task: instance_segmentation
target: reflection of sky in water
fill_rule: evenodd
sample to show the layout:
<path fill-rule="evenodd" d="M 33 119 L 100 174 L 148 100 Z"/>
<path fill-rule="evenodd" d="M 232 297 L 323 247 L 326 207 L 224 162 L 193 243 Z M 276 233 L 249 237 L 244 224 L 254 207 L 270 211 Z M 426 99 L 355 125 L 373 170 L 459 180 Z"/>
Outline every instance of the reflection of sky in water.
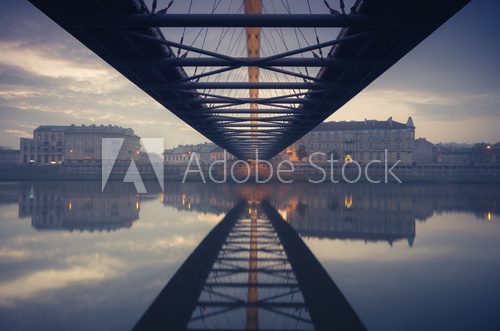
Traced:
<path fill-rule="evenodd" d="M 185 214 L 172 208 L 165 208 L 156 200 L 141 201 L 140 220 L 135 221 L 131 229 L 126 228 L 111 232 L 67 231 L 36 231 L 30 225 L 30 218 L 18 219 L 18 204 L 0 204 L 1 225 L 0 262 L 0 321 L 9 329 L 40 329 L 44 330 L 65 329 L 69 326 L 73 329 L 129 329 L 164 285 L 171 275 L 213 225 L 215 215 L 198 213 Z"/>
<path fill-rule="evenodd" d="M 166 192 L 137 197 L 134 192 L 111 184 L 107 193 L 100 193 L 100 184 L 63 183 L 35 184 L 0 184 L 0 330 L 104 329 L 126 330 L 132 327 L 183 261 L 239 197 L 255 199 L 267 198 L 299 232 L 369 329 L 487 329 L 500 322 L 495 310 L 499 303 L 500 289 L 496 283 L 500 270 L 499 256 L 500 249 L 499 188 L 491 186 L 451 185 L 444 186 L 408 185 L 394 187 L 374 186 L 309 186 L 300 184 L 271 187 L 215 186 L 192 184 L 166 186 Z"/>
<path fill-rule="evenodd" d="M 311 239 L 305 241 L 323 264 L 369 328 L 403 330 L 497 330 L 500 321 L 496 310 L 500 301 L 500 287 L 498 286 L 500 241 L 500 220 L 497 215 L 489 222 L 470 214 L 458 213 L 446 213 L 434 216 L 425 223 L 417 223 L 416 238 L 413 247 L 409 247 L 406 242 L 400 242 L 391 247 L 385 243 L 373 243 L 334 241 Z"/>

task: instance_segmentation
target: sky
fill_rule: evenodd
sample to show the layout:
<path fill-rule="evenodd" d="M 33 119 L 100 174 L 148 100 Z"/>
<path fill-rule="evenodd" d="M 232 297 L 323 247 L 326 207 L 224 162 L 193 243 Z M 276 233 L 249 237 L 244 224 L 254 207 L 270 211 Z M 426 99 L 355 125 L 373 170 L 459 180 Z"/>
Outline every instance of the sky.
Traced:
<path fill-rule="evenodd" d="M 133 128 L 140 137 L 164 137 L 166 148 L 181 144 L 203 142 L 207 140 L 122 76 L 28 2 L 24 0 L 1 0 L 0 5 L 0 108 L 0 145 L 19 148 L 19 137 L 30 137 L 34 128 L 46 124 L 62 125 L 73 124 L 110 124 Z M 425 137 L 432 142 L 500 142 L 500 56 L 500 45 L 497 34 L 500 29 L 500 2 L 496 0 L 473 0 L 470 4 L 352 100 L 331 116 L 328 121 L 375 119 L 384 120 L 391 116 L 397 121 L 406 122 L 408 116 L 413 116 L 417 137 Z M 210 12 L 211 0 L 193 0 L 192 12 Z M 306 1 L 290 1 L 294 13 L 307 12 Z M 171 12 L 187 12 L 188 0 L 175 1 Z M 325 13 L 326 9 L 321 0 L 310 0 L 313 13 Z M 168 39 L 178 40 L 182 29 L 163 30 Z M 198 31 L 189 28 L 186 34 L 186 43 L 195 38 Z M 216 12 L 224 12 L 233 1 L 223 0 Z M 331 31 L 320 30 L 319 34 L 322 42 L 331 35 Z M 215 29 L 209 35 L 207 44 L 212 45 L 211 38 L 217 38 L 220 32 Z M 265 0 L 266 11 L 271 12 L 271 0 Z M 159 7 L 165 6 L 169 1 L 159 0 Z M 276 7 L 281 6 L 280 1 L 274 0 Z M 337 3 L 331 0 L 332 7 Z"/>

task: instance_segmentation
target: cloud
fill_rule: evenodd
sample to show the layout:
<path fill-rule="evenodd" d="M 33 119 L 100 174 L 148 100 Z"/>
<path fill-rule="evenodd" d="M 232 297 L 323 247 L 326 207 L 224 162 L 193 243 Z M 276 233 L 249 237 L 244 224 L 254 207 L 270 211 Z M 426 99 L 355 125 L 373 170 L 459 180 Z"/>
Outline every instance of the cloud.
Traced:
<path fill-rule="evenodd" d="M 500 119 L 500 93 L 471 91 L 470 93 L 442 92 L 422 89 L 398 88 L 385 88 L 374 85 L 365 90 L 335 113 L 329 117 L 329 120 L 355 120 L 374 119 L 384 120 L 391 116 L 397 121 L 404 123 L 409 116 L 413 117 L 416 127 L 417 136 L 428 137 L 432 142 L 447 141 L 475 142 L 484 140 L 494 142 L 500 141 L 500 134 L 497 129 L 497 124 Z M 475 127 L 479 130 L 470 130 Z"/>
<path fill-rule="evenodd" d="M 202 236 L 198 234 L 191 235 L 173 235 L 160 239 L 156 239 L 145 242 L 140 242 L 132 240 L 115 240 L 111 242 L 101 242 L 96 245 L 101 249 L 111 249 L 130 252 L 154 254 L 165 254 L 168 250 L 171 254 L 172 250 L 179 251 L 196 247 L 202 238 Z M 147 225 L 146 227 L 142 227 L 142 229 L 148 229 Z"/>
<path fill-rule="evenodd" d="M 13 135 L 17 137 L 26 137 L 28 138 L 32 136 L 32 133 L 27 131 L 20 130 L 14 129 L 5 129 L 7 130 L 3 130 L 7 133 Z"/>
<path fill-rule="evenodd" d="M 20 62 L 25 70 L 41 76 L 56 78 L 70 78 L 74 80 L 87 82 L 109 80 L 112 76 L 117 77 L 118 74 L 97 61 L 89 63 L 76 62 L 69 58 L 64 54 L 52 54 L 56 56 L 51 56 L 44 54 L 43 49 L 35 48 L 31 47 L 27 48 L 22 43 L 16 42 L 0 42 L 0 58 L 4 64 L 18 66 Z"/>
<path fill-rule="evenodd" d="M 67 125 L 72 124 L 110 124 L 133 128 L 139 135 L 149 137 L 162 137 L 171 144 L 192 143 L 206 140 L 198 133 L 189 127 L 112 68 L 66 32 L 29 4 L 21 4 L 17 1 L 7 1 L 0 4 L 6 11 L 0 11 L 4 28 L 0 33 L 0 118 L 0 140 L 2 144 L 17 147 L 20 136 L 30 136 L 29 130 L 43 124 Z M 31 15 L 31 19 L 26 19 L 25 15 Z"/>
<path fill-rule="evenodd" d="M 9 260 L 12 259 L 16 260 L 23 259 L 27 258 L 32 256 L 31 252 L 27 251 L 28 250 L 16 249 L 4 248 L 0 248 L 0 258 Z"/>
<path fill-rule="evenodd" d="M 37 270 L 13 279 L 0 282 L 0 306 L 12 305 L 16 300 L 30 299 L 46 291 L 52 291 L 70 287 L 75 285 L 93 282 L 99 282 L 119 276 L 119 270 L 123 267 L 123 263 L 117 259 L 102 255 L 95 255 L 91 257 L 85 256 L 76 256 L 68 259 L 68 264 L 66 268 L 52 268 Z"/>

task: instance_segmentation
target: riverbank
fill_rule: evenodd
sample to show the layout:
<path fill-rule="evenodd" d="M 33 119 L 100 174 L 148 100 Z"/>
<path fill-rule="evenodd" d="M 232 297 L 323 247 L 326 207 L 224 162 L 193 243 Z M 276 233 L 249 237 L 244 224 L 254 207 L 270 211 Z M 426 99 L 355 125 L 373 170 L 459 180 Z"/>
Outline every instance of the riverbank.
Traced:
<path fill-rule="evenodd" d="M 447 165 L 399 165 L 392 170 L 384 165 L 372 165 L 369 169 L 353 166 L 346 167 L 334 166 L 327 164 L 315 167 L 305 164 L 294 164 L 294 172 L 283 171 L 278 175 L 275 171 L 271 174 L 268 169 L 261 169 L 257 180 L 255 172 L 249 174 L 240 172 L 234 177 L 227 173 L 226 182 L 242 181 L 251 182 L 296 182 L 341 182 L 345 183 L 364 182 L 395 182 L 399 180 L 403 182 L 424 182 L 487 183 L 500 183 L 500 165 L 481 165 L 469 166 Z M 78 181 L 101 180 L 101 165 L 49 165 L 45 166 L 23 165 L 0 165 L 0 181 L 22 181 L 73 180 Z M 186 166 L 182 165 L 164 166 L 164 180 L 179 182 L 185 181 L 194 182 L 220 182 L 224 180 L 224 172 L 222 168 L 212 169 L 212 177 L 207 166 L 201 166 L 202 176 L 200 172 L 191 172 L 186 174 Z M 153 170 L 150 166 L 137 167 L 143 181 L 157 181 L 157 177 Z M 127 168 L 121 167 L 113 170 L 108 180 L 115 181 L 123 181 Z"/>

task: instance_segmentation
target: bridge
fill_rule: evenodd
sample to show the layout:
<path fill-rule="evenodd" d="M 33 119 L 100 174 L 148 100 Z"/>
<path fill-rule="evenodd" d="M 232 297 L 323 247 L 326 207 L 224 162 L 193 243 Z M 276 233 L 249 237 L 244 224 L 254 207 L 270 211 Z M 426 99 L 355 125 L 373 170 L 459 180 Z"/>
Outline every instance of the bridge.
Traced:
<path fill-rule="evenodd" d="M 306 13 L 297 11 L 298 2 L 280 1 L 243 0 L 235 5 L 232 0 L 222 9 L 221 0 L 215 0 L 209 13 L 196 12 L 192 1 L 181 1 L 188 6 L 184 12 L 174 11 L 180 1 L 153 1 L 149 7 L 141 0 L 30 0 L 34 5 L 127 78 L 178 117 L 209 139 L 239 158 L 246 160 L 255 159 L 255 150 L 259 150 L 259 158 L 269 159 L 300 138 L 340 108 L 419 44 L 471 0 L 358 0 L 351 6 L 346 6 L 344 0 L 325 0 L 322 13 L 312 12 L 310 0 L 301 3 L 309 9 Z"/>
<path fill-rule="evenodd" d="M 249 200 L 239 202 L 211 231 L 176 272 L 135 326 L 134 331 L 151 330 L 334 330 L 365 330 L 364 326 L 352 307 L 325 270 L 293 229 L 268 201 Z"/>

